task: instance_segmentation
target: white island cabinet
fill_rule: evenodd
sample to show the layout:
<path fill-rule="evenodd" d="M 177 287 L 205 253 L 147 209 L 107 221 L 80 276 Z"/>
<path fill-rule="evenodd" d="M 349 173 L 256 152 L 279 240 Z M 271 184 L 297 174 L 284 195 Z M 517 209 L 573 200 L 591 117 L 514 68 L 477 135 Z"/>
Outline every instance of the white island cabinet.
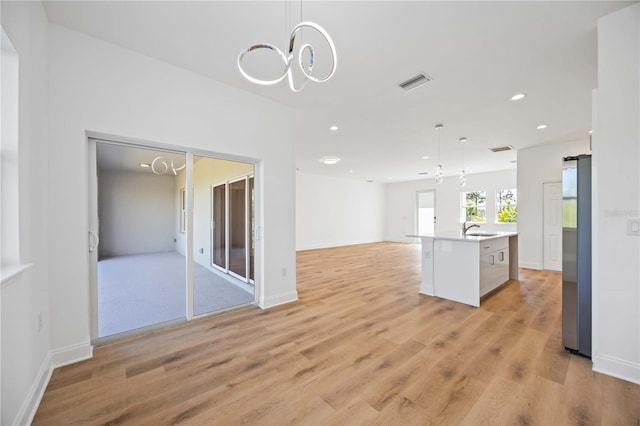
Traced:
<path fill-rule="evenodd" d="M 464 235 L 460 232 L 449 232 L 424 235 L 408 235 L 420 239 L 422 244 L 422 278 L 420 293 L 443 298 L 475 306 L 480 306 L 480 299 L 498 288 L 510 279 L 518 279 L 517 233 L 481 233 L 476 231 Z"/>

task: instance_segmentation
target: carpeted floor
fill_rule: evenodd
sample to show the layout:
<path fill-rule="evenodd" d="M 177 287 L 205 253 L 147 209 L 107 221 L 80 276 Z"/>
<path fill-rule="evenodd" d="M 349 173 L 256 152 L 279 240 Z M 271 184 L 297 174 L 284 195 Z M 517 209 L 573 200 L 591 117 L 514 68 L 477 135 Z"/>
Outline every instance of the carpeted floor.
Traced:
<path fill-rule="evenodd" d="M 98 337 L 103 337 L 126 331 L 175 319 L 184 318 L 186 301 L 185 282 L 186 270 L 185 257 L 176 252 L 163 252 L 108 258 L 98 262 Z M 247 303 L 253 302 L 254 295 L 231 283 L 221 274 L 214 273 L 195 262 L 194 267 L 194 313 L 197 315 Z"/>

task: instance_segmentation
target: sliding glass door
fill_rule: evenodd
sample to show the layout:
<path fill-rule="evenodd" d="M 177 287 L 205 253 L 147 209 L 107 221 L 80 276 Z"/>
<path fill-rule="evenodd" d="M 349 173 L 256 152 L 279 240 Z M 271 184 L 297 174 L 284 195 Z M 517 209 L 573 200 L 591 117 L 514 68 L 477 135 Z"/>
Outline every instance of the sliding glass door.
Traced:
<path fill-rule="evenodd" d="M 207 157 L 193 156 L 193 239 L 194 315 L 199 315 L 239 305 L 253 302 L 255 298 L 253 285 L 248 278 L 247 271 L 249 267 L 248 236 L 250 230 L 246 227 L 252 218 L 248 209 L 248 176 L 253 174 L 254 169 L 252 164 L 230 161 Z"/>
<path fill-rule="evenodd" d="M 185 153 L 138 147 L 104 141 L 95 141 L 96 165 L 96 188 L 97 192 L 96 217 L 99 221 L 94 231 L 96 244 L 93 252 L 96 278 L 94 307 L 96 319 L 95 333 L 98 339 L 174 320 L 185 319 L 185 278 L 186 274 L 185 247 L 185 214 L 186 200 L 183 181 L 186 167 Z M 176 218 L 176 205 L 179 212 Z"/>
<path fill-rule="evenodd" d="M 213 245 L 212 249 L 213 257 L 212 261 L 213 265 L 225 270 L 227 269 L 227 246 L 226 242 L 227 238 L 226 233 L 227 224 L 226 219 L 227 213 L 226 193 L 227 195 L 226 184 L 213 187 L 212 196 L 212 212 L 213 216 L 212 221 L 212 237 Z"/>
<path fill-rule="evenodd" d="M 214 242 L 212 264 L 221 270 L 245 282 L 250 283 L 254 281 L 254 235 L 255 231 L 254 212 L 254 176 L 245 176 L 212 187 L 212 241 Z"/>
<path fill-rule="evenodd" d="M 141 332 L 135 330 L 164 326 L 169 321 L 184 321 L 202 315 L 254 302 L 254 252 L 253 237 L 254 223 L 253 164 L 195 155 L 189 153 L 89 138 L 89 160 L 90 214 L 89 240 L 92 305 L 92 342 L 100 344 Z"/>

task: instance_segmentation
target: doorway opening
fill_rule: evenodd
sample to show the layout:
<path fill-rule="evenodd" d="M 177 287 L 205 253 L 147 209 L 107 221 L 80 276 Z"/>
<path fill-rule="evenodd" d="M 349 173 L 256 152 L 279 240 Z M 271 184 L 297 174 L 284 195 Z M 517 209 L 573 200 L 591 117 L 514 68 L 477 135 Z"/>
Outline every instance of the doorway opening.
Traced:
<path fill-rule="evenodd" d="M 416 216 L 416 230 L 419 235 L 428 234 L 432 234 L 435 230 L 436 219 L 435 212 L 435 190 L 426 190 L 424 191 L 417 191 L 416 196 L 416 205 L 417 209 Z"/>
<path fill-rule="evenodd" d="M 562 271 L 562 184 L 558 181 L 553 182 L 543 182 L 543 269 L 547 270 Z"/>
<path fill-rule="evenodd" d="M 95 169 L 95 180 L 91 182 L 90 241 L 92 280 L 92 339 L 98 344 L 177 322 L 184 322 L 200 316 L 254 303 L 255 298 L 253 270 L 255 203 L 253 184 L 255 173 L 255 163 L 228 160 L 189 152 L 103 140 L 89 139 L 90 167 Z M 233 183 L 242 181 L 245 185 L 242 203 L 233 198 L 225 200 L 236 208 L 229 208 L 224 220 L 233 227 L 224 233 L 233 250 L 229 256 L 233 263 L 227 274 L 212 264 L 217 236 L 214 219 L 217 206 L 213 189 L 220 181 Z M 236 257 L 243 260 L 244 270 L 236 266 Z"/>

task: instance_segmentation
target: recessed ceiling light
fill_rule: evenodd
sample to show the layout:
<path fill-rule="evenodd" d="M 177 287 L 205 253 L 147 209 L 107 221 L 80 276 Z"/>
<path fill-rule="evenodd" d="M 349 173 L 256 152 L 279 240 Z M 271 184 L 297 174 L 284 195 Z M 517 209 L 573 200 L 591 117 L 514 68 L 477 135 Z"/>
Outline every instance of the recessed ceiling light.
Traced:
<path fill-rule="evenodd" d="M 520 93 L 513 95 L 511 98 L 512 101 L 516 101 L 524 99 L 527 95 L 524 93 Z"/>
<path fill-rule="evenodd" d="M 429 156 L 423 156 L 422 159 L 425 160 L 429 159 Z"/>
<path fill-rule="evenodd" d="M 139 163 L 139 166 L 144 168 L 148 168 L 152 166 L 148 163 Z"/>
<path fill-rule="evenodd" d="M 592 130 L 589 130 L 588 134 L 589 132 L 590 136 L 592 134 Z"/>
<path fill-rule="evenodd" d="M 349 174 L 353 174 L 355 172 L 353 170 L 349 170 L 348 172 Z"/>
<path fill-rule="evenodd" d="M 462 142 L 466 142 L 467 140 L 467 138 L 466 137 L 463 137 L 459 138 L 459 141 Z"/>
<path fill-rule="evenodd" d="M 540 130 L 546 129 L 549 126 L 545 124 L 541 124 L 537 126 L 537 129 Z"/>
<path fill-rule="evenodd" d="M 324 158 L 320 159 L 321 162 L 326 165 L 334 165 L 341 161 L 341 159 L 336 157 L 322 157 Z"/>
<path fill-rule="evenodd" d="M 338 126 L 336 125 L 332 125 L 330 128 L 331 131 L 336 131 L 338 130 Z"/>

